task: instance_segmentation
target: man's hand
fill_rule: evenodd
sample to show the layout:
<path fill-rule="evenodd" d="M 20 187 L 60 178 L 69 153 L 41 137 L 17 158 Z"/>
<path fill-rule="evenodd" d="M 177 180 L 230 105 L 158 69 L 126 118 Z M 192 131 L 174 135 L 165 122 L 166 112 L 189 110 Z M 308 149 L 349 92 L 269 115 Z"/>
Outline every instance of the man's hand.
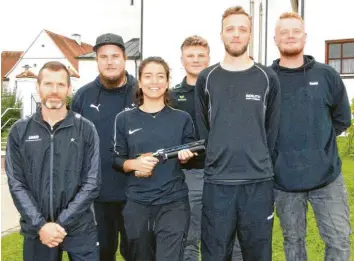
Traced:
<path fill-rule="evenodd" d="M 57 224 L 52 222 L 48 223 L 47 223 L 40 229 L 39 234 L 42 244 L 46 245 L 51 248 L 56 247 L 62 242 L 64 238 L 67 234 L 64 228 Z"/>
<path fill-rule="evenodd" d="M 183 149 L 185 150 L 180 150 L 178 153 L 178 158 L 180 162 L 180 163 L 184 164 L 188 162 L 192 157 L 193 159 L 193 157 L 198 155 L 197 153 L 193 153 L 188 149 Z"/>

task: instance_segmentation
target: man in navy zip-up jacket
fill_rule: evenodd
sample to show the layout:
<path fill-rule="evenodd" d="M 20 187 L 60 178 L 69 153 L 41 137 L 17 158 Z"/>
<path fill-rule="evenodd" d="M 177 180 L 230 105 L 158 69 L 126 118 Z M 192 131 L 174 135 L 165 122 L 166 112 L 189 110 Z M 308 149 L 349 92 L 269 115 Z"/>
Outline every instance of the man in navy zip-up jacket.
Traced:
<path fill-rule="evenodd" d="M 325 260 L 341 261 L 349 260 L 350 250 L 349 236 L 350 232 L 349 211 L 346 192 L 341 171 L 341 161 L 339 157 L 335 138 L 348 128 L 351 123 L 350 107 L 345 87 L 338 73 L 330 66 L 316 62 L 312 56 L 303 54 L 306 37 L 303 19 L 295 13 L 284 13 L 277 23 L 275 40 L 280 52 L 280 59 L 274 61 L 272 67 L 280 79 L 282 101 L 281 106 L 281 116 L 279 134 L 273 155 L 275 178 L 275 196 L 277 215 L 279 216 L 284 238 L 284 247 L 287 260 L 303 261 L 307 260 L 305 244 L 307 202 L 311 203 L 317 222 L 320 234 L 326 245 Z"/>
<path fill-rule="evenodd" d="M 97 246 L 97 234 L 93 203 L 98 196 L 101 180 L 100 172 L 99 141 L 96 129 L 92 123 L 78 114 L 66 109 L 66 98 L 71 91 L 70 76 L 66 66 L 58 62 L 48 62 L 39 70 L 37 89 L 41 99 L 41 109 L 32 115 L 15 123 L 10 130 L 6 151 L 5 166 L 10 191 L 16 207 L 21 215 L 20 221 L 21 232 L 24 236 L 23 251 L 23 261 L 59 261 L 63 251 L 67 251 L 71 261 L 85 260 L 90 261 L 99 261 L 99 250 Z"/>
<path fill-rule="evenodd" d="M 125 205 L 125 193 L 126 179 L 125 175 L 116 172 L 112 167 L 111 147 L 112 135 L 112 131 L 115 117 L 118 113 L 134 106 L 133 103 L 134 89 L 136 85 L 136 79 L 125 71 L 126 54 L 123 40 L 120 36 L 112 34 L 105 34 L 98 37 L 94 48 L 98 65 L 99 75 L 94 81 L 80 88 L 74 96 L 72 104 L 72 110 L 80 114 L 94 123 L 100 138 L 100 149 L 102 176 L 102 184 L 99 196 L 95 203 L 95 208 L 98 226 L 100 249 L 100 256 L 101 260 L 110 261 L 114 261 L 118 245 L 119 232 L 120 234 L 120 251 L 124 258 L 126 256 L 127 246 L 122 211 Z"/>

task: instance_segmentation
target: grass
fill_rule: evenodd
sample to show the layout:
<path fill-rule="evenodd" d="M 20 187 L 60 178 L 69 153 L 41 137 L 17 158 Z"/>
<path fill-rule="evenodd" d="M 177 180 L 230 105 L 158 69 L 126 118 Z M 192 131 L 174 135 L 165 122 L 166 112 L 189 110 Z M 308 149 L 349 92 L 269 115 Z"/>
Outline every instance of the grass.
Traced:
<path fill-rule="evenodd" d="M 324 245 L 320 237 L 311 207 L 309 207 L 308 217 L 307 240 L 308 261 L 324 261 Z M 1 260 L 6 261 L 18 261 L 22 260 L 22 247 L 23 237 L 18 233 L 13 233 L 13 234 L 3 237 L 1 247 Z M 343 166 L 342 170 L 344 174 L 345 182 L 347 188 L 349 199 L 349 206 L 352 214 L 354 207 L 354 158 L 342 158 Z M 284 261 L 285 259 L 283 248 L 283 237 L 281 232 L 278 218 L 275 218 L 273 238 L 273 261 Z M 350 261 L 354 261 L 354 233 L 351 236 L 351 242 L 353 242 L 351 246 L 351 257 Z M 354 213 L 351 216 L 351 224 L 354 229 Z M 118 254 L 117 256 L 119 261 L 123 260 Z M 341 147 L 343 141 L 339 141 L 339 146 Z M 68 260 L 65 254 L 64 256 L 64 261 Z"/>
<path fill-rule="evenodd" d="M 14 233 L 3 237 L 1 241 L 1 260 L 4 261 L 22 261 L 23 259 L 22 247 L 23 241 L 23 237 L 18 233 Z M 63 256 L 63 261 L 69 261 L 69 260 L 66 253 L 64 253 Z M 121 256 L 117 254 L 117 261 L 124 261 L 124 260 Z"/>

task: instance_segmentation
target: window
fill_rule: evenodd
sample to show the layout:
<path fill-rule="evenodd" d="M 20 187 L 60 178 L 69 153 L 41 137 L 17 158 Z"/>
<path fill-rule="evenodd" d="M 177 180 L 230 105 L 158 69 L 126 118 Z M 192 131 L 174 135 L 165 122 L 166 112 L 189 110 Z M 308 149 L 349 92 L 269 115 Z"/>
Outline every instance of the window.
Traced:
<path fill-rule="evenodd" d="M 352 39 L 334 40 L 330 40 L 326 41 L 326 63 L 331 66 L 335 69 L 341 74 L 354 74 L 354 38 Z"/>

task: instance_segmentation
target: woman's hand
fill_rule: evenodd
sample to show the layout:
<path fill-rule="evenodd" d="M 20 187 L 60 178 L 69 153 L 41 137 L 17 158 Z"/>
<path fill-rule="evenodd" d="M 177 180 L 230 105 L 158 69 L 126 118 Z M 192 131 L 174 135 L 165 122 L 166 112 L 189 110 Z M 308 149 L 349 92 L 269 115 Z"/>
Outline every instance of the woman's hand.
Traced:
<path fill-rule="evenodd" d="M 146 178 L 152 176 L 152 172 L 147 172 L 135 171 L 134 173 L 136 177 L 141 178 Z"/>
<path fill-rule="evenodd" d="M 180 150 L 178 153 L 178 158 L 180 162 L 180 163 L 184 164 L 188 162 L 192 157 L 193 159 L 193 157 L 198 155 L 197 153 L 193 153 L 188 149 L 183 149 L 185 150 Z"/>
<path fill-rule="evenodd" d="M 134 164 L 135 176 L 138 177 L 148 177 L 152 175 L 152 171 L 156 165 L 159 161 L 158 159 L 152 156 L 152 153 L 147 153 L 140 156 L 136 159 Z"/>

